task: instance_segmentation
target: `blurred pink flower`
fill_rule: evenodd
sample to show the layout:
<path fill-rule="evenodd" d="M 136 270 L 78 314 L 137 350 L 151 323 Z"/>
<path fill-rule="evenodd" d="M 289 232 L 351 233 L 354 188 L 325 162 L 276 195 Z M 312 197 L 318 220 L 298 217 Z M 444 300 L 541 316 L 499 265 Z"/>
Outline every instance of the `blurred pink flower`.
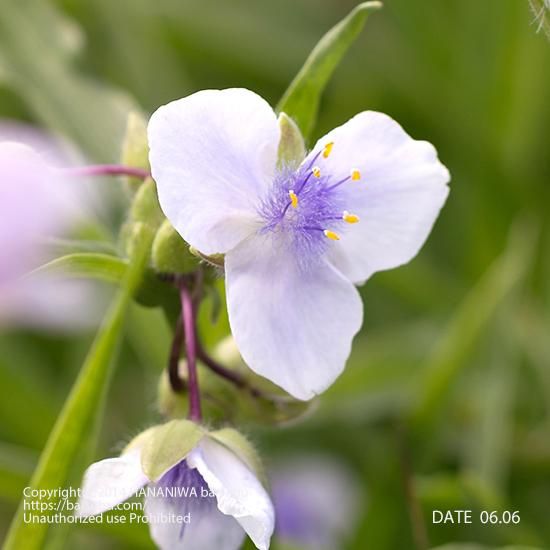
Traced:
<path fill-rule="evenodd" d="M 59 164 L 61 157 L 57 155 L 51 142 L 36 134 L 32 134 L 27 130 L 25 134 L 36 149 L 26 144 L 12 141 L 0 141 L 0 325 L 12 324 L 53 328 L 73 328 L 88 324 L 88 320 L 95 317 L 92 313 L 96 308 L 91 305 L 97 302 L 89 285 L 81 281 L 65 280 L 60 276 L 26 275 L 48 259 L 42 242 L 46 237 L 64 237 L 85 215 L 84 202 L 85 198 L 84 189 L 79 187 L 80 182 L 69 181 L 55 165 Z M 4 127 L 0 134 L 7 135 Z"/>

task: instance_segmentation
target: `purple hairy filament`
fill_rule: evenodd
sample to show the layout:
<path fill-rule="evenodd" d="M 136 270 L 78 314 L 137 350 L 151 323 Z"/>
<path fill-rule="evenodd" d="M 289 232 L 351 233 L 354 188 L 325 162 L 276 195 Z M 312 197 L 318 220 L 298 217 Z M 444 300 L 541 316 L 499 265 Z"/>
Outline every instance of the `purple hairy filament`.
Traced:
<path fill-rule="evenodd" d="M 322 152 L 326 159 L 333 144 L 327 144 L 310 162 L 296 170 L 286 166 L 277 172 L 272 189 L 269 195 L 262 203 L 259 210 L 260 215 L 265 222 L 262 231 L 276 233 L 290 243 L 296 254 L 302 259 L 319 257 L 325 250 L 330 240 L 340 240 L 339 231 L 346 223 L 351 224 L 359 222 L 359 217 L 345 210 L 349 195 L 342 192 L 344 184 L 354 183 L 361 178 L 358 170 L 351 170 L 348 178 L 334 179 L 329 173 L 325 174 L 314 163 Z"/>

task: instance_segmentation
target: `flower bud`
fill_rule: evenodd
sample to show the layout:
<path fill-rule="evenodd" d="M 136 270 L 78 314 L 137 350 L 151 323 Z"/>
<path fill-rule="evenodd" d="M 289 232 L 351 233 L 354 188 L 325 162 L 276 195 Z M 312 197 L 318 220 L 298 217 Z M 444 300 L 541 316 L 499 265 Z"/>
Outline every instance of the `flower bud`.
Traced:
<path fill-rule="evenodd" d="M 139 187 L 133 198 L 128 219 L 121 229 L 119 237 L 122 247 L 130 257 L 132 248 L 135 242 L 143 237 L 143 231 L 151 232 L 155 232 L 165 218 L 159 206 L 155 182 L 151 178 L 147 178 Z"/>
<path fill-rule="evenodd" d="M 233 419 L 233 412 L 235 401 L 239 398 L 237 389 L 210 371 L 199 362 L 197 366 L 198 374 L 201 384 L 201 398 L 202 414 L 207 423 L 217 423 Z M 167 418 L 183 418 L 187 416 L 189 405 L 189 400 L 186 385 L 182 391 L 175 392 L 170 384 L 168 373 L 165 371 L 159 376 L 157 406 L 160 413 Z M 185 383 L 187 379 L 187 368 L 185 359 L 179 362 L 179 376 Z"/>
<path fill-rule="evenodd" d="M 157 195 L 156 185 L 152 178 L 147 178 L 139 188 L 135 196 L 130 209 L 130 221 L 144 223 L 153 228 L 157 228 L 161 225 L 165 218 L 160 208 Z"/>
<path fill-rule="evenodd" d="M 157 389 L 157 407 L 160 413 L 167 418 L 182 418 L 186 416 L 189 405 L 187 390 L 184 388 L 181 392 L 176 392 L 171 388 L 168 372 L 164 369 L 159 379 Z M 184 374 L 182 371 L 186 369 L 180 369 L 180 374 L 180 378 L 184 379 Z"/>
<path fill-rule="evenodd" d="M 240 389 L 237 401 L 231 404 L 234 419 L 241 423 L 249 423 L 270 425 L 275 424 L 283 424 L 298 420 L 315 408 L 317 400 L 306 402 L 295 399 L 283 391 L 277 386 L 266 379 L 257 375 L 249 369 L 243 360 L 232 336 L 229 336 L 219 342 L 213 352 L 214 358 L 227 367 L 239 374 L 246 382 L 246 387 Z"/>
<path fill-rule="evenodd" d="M 128 116 L 125 134 L 122 144 L 121 161 L 123 165 L 135 168 L 139 168 L 150 171 L 148 155 L 149 149 L 147 135 L 147 123 L 144 117 L 140 113 L 134 112 L 130 112 Z M 140 180 L 133 178 L 127 178 L 128 183 L 134 184 Z M 132 189 L 137 188 L 133 184 Z"/>
<path fill-rule="evenodd" d="M 316 400 L 307 402 L 294 399 L 272 383 L 250 371 L 243 361 L 235 345 L 233 338 L 229 336 L 220 342 L 211 355 L 244 382 L 241 387 L 214 372 L 201 362 L 197 362 L 198 376 L 200 380 L 202 413 L 205 421 L 211 425 L 230 422 L 241 425 L 271 425 L 284 424 L 298 420 L 313 409 L 316 405 Z M 189 404 L 187 389 L 177 392 L 172 389 L 167 372 L 163 371 L 158 384 L 158 396 L 157 405 L 160 413 L 167 418 L 182 418 L 187 415 Z M 187 379 L 186 360 L 181 360 L 179 364 L 179 376 L 185 383 Z"/>
<path fill-rule="evenodd" d="M 305 158 L 306 150 L 304 140 L 300 131 L 297 125 L 289 116 L 282 112 L 278 119 L 280 131 L 280 138 L 278 152 L 278 167 L 291 165 L 296 166 Z"/>
<path fill-rule="evenodd" d="M 199 264 L 199 258 L 190 252 L 188 245 L 180 236 L 168 220 L 165 220 L 160 227 L 154 239 L 152 251 L 152 260 L 154 268 L 159 272 L 164 273 L 168 273 L 183 274 L 192 272 L 196 270 Z"/>

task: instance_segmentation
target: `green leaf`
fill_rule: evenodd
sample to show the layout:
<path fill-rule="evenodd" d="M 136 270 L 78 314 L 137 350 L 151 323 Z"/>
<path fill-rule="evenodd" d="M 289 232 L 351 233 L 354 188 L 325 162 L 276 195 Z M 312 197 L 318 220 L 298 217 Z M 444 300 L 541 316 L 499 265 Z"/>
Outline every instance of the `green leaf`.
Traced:
<path fill-rule="evenodd" d="M 40 244 L 49 252 L 54 256 L 61 256 L 83 252 L 116 255 L 117 251 L 116 247 L 112 243 L 98 240 L 82 239 L 70 239 L 62 238 L 48 237 L 40 240 Z"/>
<path fill-rule="evenodd" d="M 128 266 L 128 261 L 111 255 L 95 253 L 76 253 L 60 257 L 38 268 L 29 274 L 29 276 L 47 273 L 61 273 L 70 276 L 98 279 L 109 282 L 118 284 L 124 279 Z"/>
<path fill-rule="evenodd" d="M 173 420 L 159 427 L 148 436 L 141 454 L 141 462 L 143 471 L 148 478 L 152 480 L 157 480 L 168 470 L 183 459 L 198 443 L 204 435 L 203 429 L 197 424 L 188 420 L 183 419 L 181 420 Z"/>
<path fill-rule="evenodd" d="M 516 405 L 520 359 L 519 350 L 511 331 L 512 323 L 506 324 L 501 320 L 493 337 L 493 345 L 486 362 L 482 378 L 472 392 L 471 399 L 475 403 L 477 421 L 471 429 L 472 434 L 470 440 L 474 442 L 469 453 L 468 470 L 474 472 L 488 485 L 503 490 L 507 486 L 513 442 L 514 410 Z M 519 308 L 508 306 L 509 314 L 502 316 L 507 320 L 513 316 Z"/>
<path fill-rule="evenodd" d="M 15 446 L 4 442 L 0 442 L 0 498 L 16 502 L 20 499 L 22 491 L 32 473 L 36 461 L 36 457 L 34 452 L 22 447 Z"/>
<path fill-rule="evenodd" d="M 322 93 L 330 77 L 346 52 L 360 33 L 370 12 L 381 8 L 383 3 L 376 1 L 369 1 L 358 5 L 350 14 L 325 34 L 312 51 L 305 63 L 284 94 L 277 107 L 277 112 L 284 112 L 296 122 L 306 140 L 309 138 L 314 125 Z"/>
<path fill-rule="evenodd" d="M 126 311 L 145 271 L 153 236 L 152 232 L 143 224 L 141 230 L 136 233 L 135 244 L 124 281 L 98 333 L 72 389 L 62 409 L 46 444 L 30 483 L 32 489 L 53 489 L 64 486 L 69 476 L 74 462 L 78 458 L 83 446 L 90 444 L 89 429 L 98 423 L 98 419 L 102 412 L 102 406 L 111 376 L 113 360 L 122 330 Z M 21 501 L 5 541 L 4 550 L 17 550 L 21 548 L 28 550 L 36 550 L 41 549 L 48 530 L 48 523 L 24 523 L 24 501 Z"/>
<path fill-rule="evenodd" d="M 444 401 L 448 391 L 463 367 L 468 365 L 467 357 L 475 345 L 498 308 L 518 287 L 527 273 L 535 251 L 535 228 L 521 219 L 512 229 L 508 246 L 504 252 L 490 267 L 475 286 L 471 289 L 435 346 L 423 375 L 419 377 L 419 395 L 411 410 L 410 421 L 417 428 L 437 420 L 439 408 Z"/>

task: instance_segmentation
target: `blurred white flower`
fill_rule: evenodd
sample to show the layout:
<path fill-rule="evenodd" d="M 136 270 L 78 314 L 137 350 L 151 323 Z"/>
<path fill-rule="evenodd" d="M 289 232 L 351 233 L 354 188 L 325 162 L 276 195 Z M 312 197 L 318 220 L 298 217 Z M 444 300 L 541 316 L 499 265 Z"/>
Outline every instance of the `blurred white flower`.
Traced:
<path fill-rule="evenodd" d="M 276 516 L 275 536 L 280 540 L 303 548 L 321 550 L 337 550 L 342 547 L 344 540 L 353 532 L 360 512 L 361 493 L 358 487 L 358 481 L 349 470 L 340 463 L 326 457 L 305 455 L 283 461 L 270 470 L 271 490 Z"/>
<path fill-rule="evenodd" d="M 60 162 L 60 156 L 54 153 L 54 147 L 48 140 L 28 131 L 21 132 L 36 149 L 25 143 L 0 140 L 0 325 L 10 324 L 54 328 L 74 328 L 89 324 L 89 320 L 95 317 L 97 298 L 88 284 L 81 281 L 65 280 L 59 277 L 41 275 L 27 276 L 28 273 L 47 260 L 43 240 L 49 237 L 63 237 L 80 221 L 87 216 L 85 188 L 79 186 L 81 182 L 70 181 L 54 166 Z M 0 138 L 6 135 L 6 128 L 0 128 Z M 14 135 L 10 128 L 9 135 Z"/>

